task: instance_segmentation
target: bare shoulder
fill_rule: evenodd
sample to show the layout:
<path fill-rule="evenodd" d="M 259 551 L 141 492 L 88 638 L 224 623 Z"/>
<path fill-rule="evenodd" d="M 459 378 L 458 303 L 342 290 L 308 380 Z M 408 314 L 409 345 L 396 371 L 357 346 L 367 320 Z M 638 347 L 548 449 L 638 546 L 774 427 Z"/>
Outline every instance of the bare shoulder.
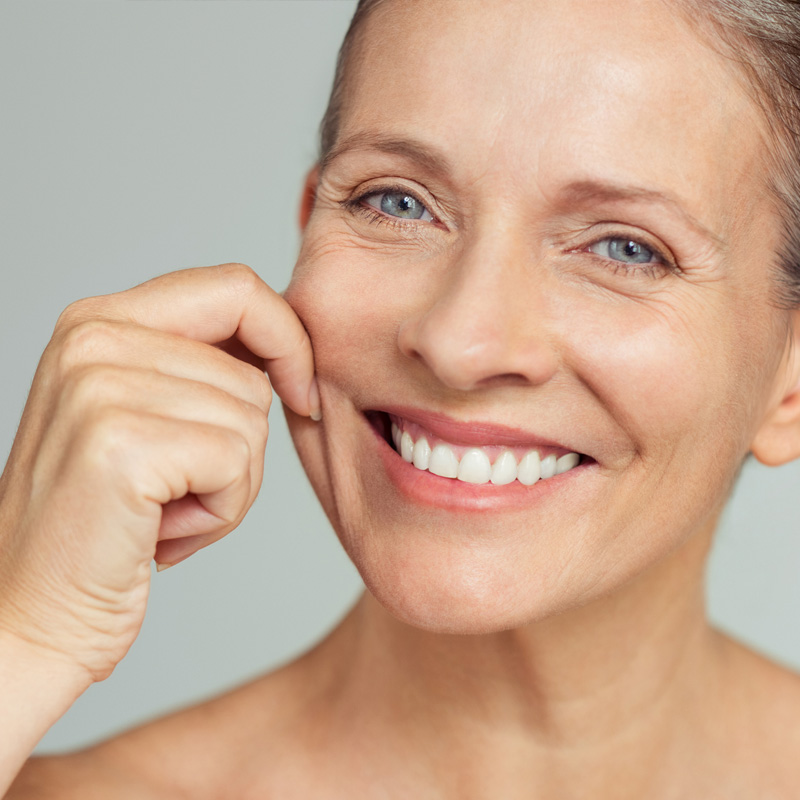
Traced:
<path fill-rule="evenodd" d="M 35 757 L 28 761 L 5 796 L 5 800 L 76 800 L 106 800 L 111 797 L 121 800 L 174 800 L 175 796 L 123 764 L 116 764 L 88 751 L 71 755 Z"/>
<path fill-rule="evenodd" d="M 763 734 L 771 730 L 777 738 L 794 737 L 796 741 L 800 741 L 800 727 L 796 724 L 800 716 L 800 674 L 741 643 L 729 639 L 729 645 L 734 656 L 733 664 L 738 673 L 740 689 L 743 693 L 743 697 L 751 702 L 753 707 L 754 721 L 758 720 Z M 794 723 L 787 727 L 781 723 Z"/>
<path fill-rule="evenodd" d="M 725 699 L 730 715 L 739 722 L 731 728 L 733 738 L 732 747 L 738 762 L 743 765 L 752 765 L 753 773 L 760 776 L 758 781 L 766 798 L 780 800 L 797 797 L 800 782 L 800 674 L 774 661 L 743 644 L 724 636 L 724 646 L 731 677 Z"/>
<path fill-rule="evenodd" d="M 285 749 L 285 743 L 310 702 L 313 687 L 303 680 L 303 664 L 301 660 L 212 699 L 159 718 L 85 750 L 67 755 L 30 758 L 4 800 L 72 800 L 109 800 L 173 800 L 180 798 L 211 800 L 230 797 L 234 782 L 256 764 L 265 765 L 282 763 L 280 758 L 270 758 L 271 753 Z M 246 796 L 246 790 L 236 787 L 234 796 Z"/>

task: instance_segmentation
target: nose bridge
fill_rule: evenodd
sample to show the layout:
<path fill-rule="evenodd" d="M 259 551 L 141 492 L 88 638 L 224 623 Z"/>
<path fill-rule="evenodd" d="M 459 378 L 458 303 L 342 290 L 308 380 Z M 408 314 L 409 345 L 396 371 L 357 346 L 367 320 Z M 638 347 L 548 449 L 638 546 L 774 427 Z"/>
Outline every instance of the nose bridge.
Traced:
<path fill-rule="evenodd" d="M 401 327 L 399 347 L 408 356 L 420 359 L 445 383 L 453 388 L 467 389 L 496 380 L 514 380 L 537 384 L 547 381 L 557 369 L 556 352 L 549 339 L 543 276 L 532 247 L 507 221 L 486 225 L 464 241 L 459 251 L 455 253 L 424 310 Z"/>

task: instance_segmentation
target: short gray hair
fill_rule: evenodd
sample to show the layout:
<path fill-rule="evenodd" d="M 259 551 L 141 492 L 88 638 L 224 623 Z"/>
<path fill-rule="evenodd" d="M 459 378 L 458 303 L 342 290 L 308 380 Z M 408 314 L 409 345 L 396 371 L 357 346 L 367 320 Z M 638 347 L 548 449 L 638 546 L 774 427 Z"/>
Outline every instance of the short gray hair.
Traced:
<path fill-rule="evenodd" d="M 352 56 L 354 47 L 366 20 L 376 8 L 388 0 L 359 0 L 355 11 L 339 51 L 335 71 L 333 85 L 329 100 L 320 128 L 320 161 L 331 151 L 336 140 L 340 125 L 344 86 L 348 63 Z"/>
<path fill-rule="evenodd" d="M 742 71 L 749 83 L 754 99 L 764 112 L 767 119 L 775 122 L 774 153 L 769 187 L 777 200 L 783 220 L 783 240 L 777 254 L 777 305 L 786 308 L 800 308 L 800 0 L 668 0 L 691 12 L 693 20 L 705 20 L 715 33 L 724 55 L 730 58 Z M 332 92 L 321 126 L 321 159 L 327 155 L 335 143 L 340 124 L 346 71 L 358 37 L 366 20 L 376 8 L 389 0 L 359 0 L 338 56 Z"/>
<path fill-rule="evenodd" d="M 693 19 L 705 20 L 717 35 L 716 42 L 722 45 L 721 53 L 732 60 L 746 78 L 754 101 L 762 110 L 773 133 L 769 187 L 777 201 L 777 207 L 783 218 L 783 240 L 777 254 L 777 305 L 789 309 L 800 307 L 800 0 L 682 0 L 694 14 Z"/>

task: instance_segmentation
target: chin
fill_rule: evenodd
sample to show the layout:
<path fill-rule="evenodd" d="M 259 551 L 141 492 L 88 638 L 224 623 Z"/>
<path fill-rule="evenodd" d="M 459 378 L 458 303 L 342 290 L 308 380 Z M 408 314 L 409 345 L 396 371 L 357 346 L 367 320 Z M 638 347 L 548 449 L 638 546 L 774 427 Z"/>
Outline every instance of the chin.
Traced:
<path fill-rule="evenodd" d="M 405 540 L 402 535 L 408 531 L 383 530 L 380 535 L 369 535 L 371 531 L 345 526 L 336 530 L 340 540 L 373 598 L 395 618 L 408 625 L 433 633 L 469 635 L 488 634 L 518 628 L 547 619 L 589 600 L 578 591 L 579 576 L 568 569 L 565 574 L 543 558 L 538 564 L 522 556 L 516 548 L 509 548 L 496 539 L 493 545 L 448 541 L 448 536 Z"/>
<path fill-rule="evenodd" d="M 525 487 L 472 487 L 420 473 L 398 456 L 383 429 L 372 425 L 368 416 L 348 413 L 329 414 L 321 427 L 286 411 L 291 434 L 308 477 L 340 541 L 373 598 L 395 618 L 408 625 L 434 633 L 470 635 L 496 633 L 541 622 L 614 593 L 680 545 L 680 537 L 665 537 L 655 517 L 649 529 L 638 530 L 635 539 L 621 532 L 616 507 L 628 508 L 627 497 L 612 504 L 601 494 L 605 483 L 597 478 L 598 465 L 589 458 L 564 473 L 539 481 L 532 490 Z M 649 547 L 631 546 L 632 542 L 648 542 Z"/>
<path fill-rule="evenodd" d="M 501 559 L 505 564 L 486 559 L 486 553 L 476 553 L 470 548 L 457 548 L 433 561 L 430 553 L 389 553 L 365 555 L 362 551 L 350 554 L 367 588 L 375 599 L 391 614 L 403 623 L 434 633 L 473 635 L 495 633 L 525 626 L 554 616 L 580 603 L 578 599 L 568 597 L 565 585 L 555 586 L 539 575 L 526 573 L 513 559 Z"/>
<path fill-rule="evenodd" d="M 389 586 L 382 582 L 371 581 L 362 573 L 370 593 L 393 617 L 405 624 L 431 633 L 457 635 L 485 635 L 518 628 L 536 621 L 538 616 L 530 609 L 513 608 L 495 598 L 488 602 L 478 593 L 471 592 L 466 585 L 459 591 L 451 585 L 443 586 L 429 586 L 423 591 L 414 591 L 402 586 Z"/>

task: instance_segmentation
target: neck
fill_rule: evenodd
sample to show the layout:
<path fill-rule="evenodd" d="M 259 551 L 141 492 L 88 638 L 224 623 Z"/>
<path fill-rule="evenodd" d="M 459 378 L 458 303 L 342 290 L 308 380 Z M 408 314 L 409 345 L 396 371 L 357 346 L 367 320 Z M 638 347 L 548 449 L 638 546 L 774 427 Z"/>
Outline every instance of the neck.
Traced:
<path fill-rule="evenodd" d="M 389 740 L 412 741 L 436 763 L 450 765 L 455 757 L 475 771 L 484 763 L 496 777 L 497 764 L 507 764 L 511 753 L 517 753 L 536 784 L 547 787 L 554 771 L 586 781 L 587 796 L 604 797 L 598 789 L 608 779 L 610 793 L 619 791 L 620 769 L 630 776 L 630 785 L 642 788 L 667 766 L 670 752 L 686 747 L 687 720 L 702 720 L 714 700 L 719 670 L 718 639 L 705 620 L 703 569 L 711 534 L 693 541 L 613 595 L 521 628 L 480 636 L 439 635 L 416 629 L 395 620 L 367 592 L 330 642 L 344 660 L 337 707 L 352 722 L 361 715 L 385 721 Z"/>

